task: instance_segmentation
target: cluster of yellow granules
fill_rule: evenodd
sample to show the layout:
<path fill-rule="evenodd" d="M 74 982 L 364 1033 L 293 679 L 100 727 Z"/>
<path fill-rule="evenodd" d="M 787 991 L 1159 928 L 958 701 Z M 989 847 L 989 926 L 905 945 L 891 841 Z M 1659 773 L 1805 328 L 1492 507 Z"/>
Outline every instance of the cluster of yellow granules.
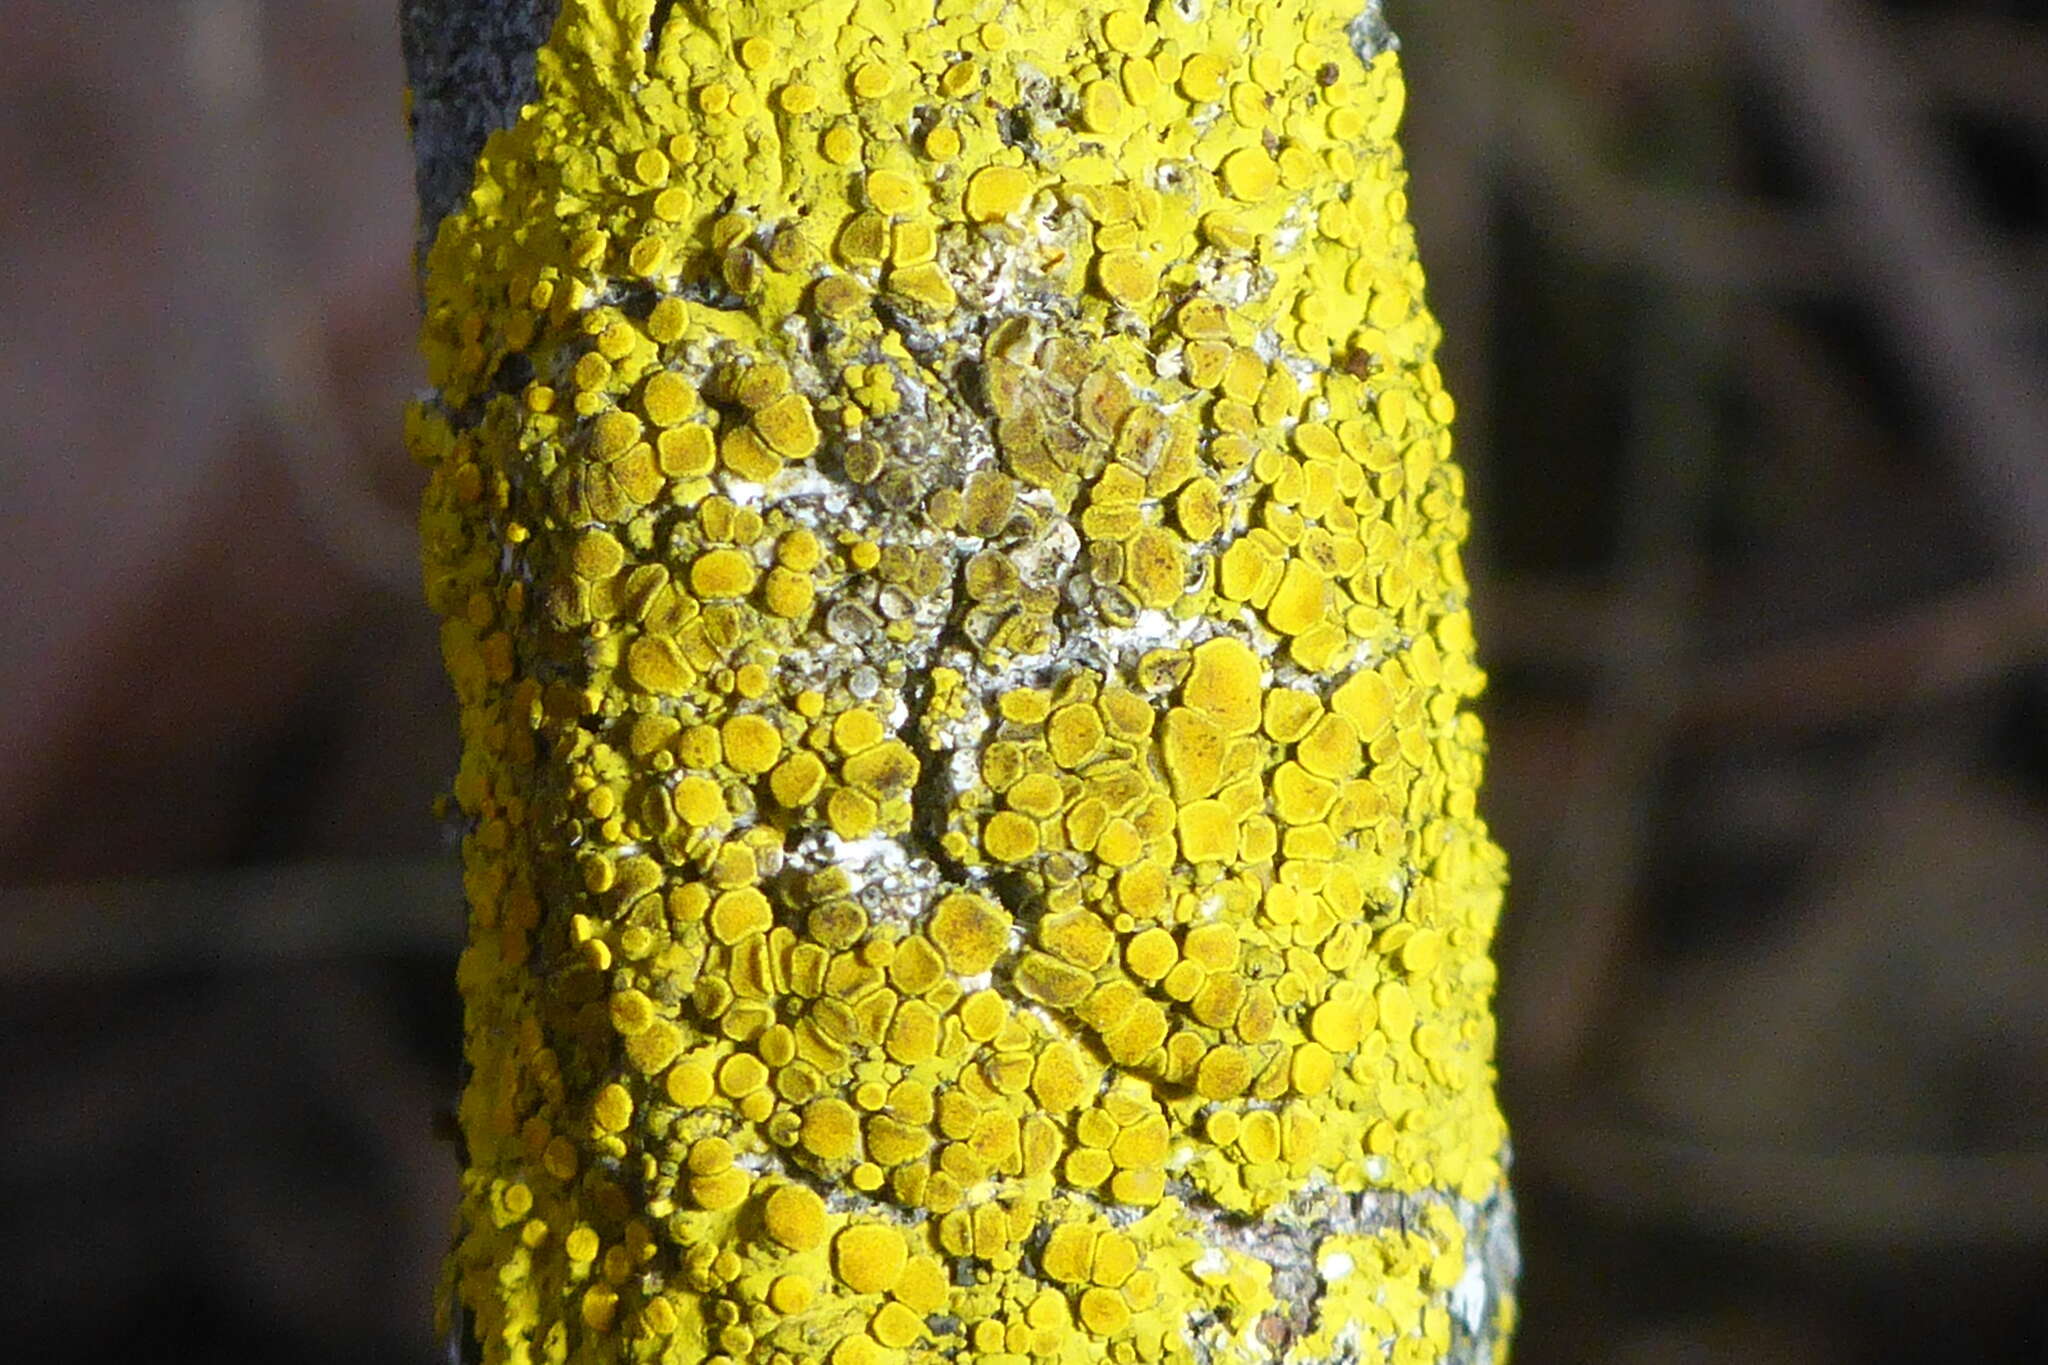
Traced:
<path fill-rule="evenodd" d="M 470 1160 L 453 1281 L 488 1362 L 1439 1361 L 1459 1331 L 1451 1291 L 1474 1273 L 1467 1212 L 1501 1182 L 1487 960 L 1504 868 L 1473 808 L 1483 742 L 1458 546 L 1466 520 L 1393 137 L 1404 96 L 1393 55 L 1360 56 L 1331 0 L 1168 0 L 1149 11 L 1088 0 L 760 0 L 746 5 L 569 0 L 539 63 L 541 99 L 485 150 L 467 208 L 442 225 L 430 259 L 426 348 L 437 398 L 412 412 L 410 442 L 432 471 L 424 515 L 428 587 L 462 712 L 461 807 L 472 934 L 461 968 L 472 1075 L 460 1112 Z"/>

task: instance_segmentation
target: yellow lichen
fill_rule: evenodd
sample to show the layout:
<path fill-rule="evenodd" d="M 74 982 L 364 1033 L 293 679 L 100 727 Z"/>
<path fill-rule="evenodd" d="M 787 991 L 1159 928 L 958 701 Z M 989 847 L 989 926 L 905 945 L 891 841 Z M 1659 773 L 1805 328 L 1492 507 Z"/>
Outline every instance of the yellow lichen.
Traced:
<path fill-rule="evenodd" d="M 853 1225 L 842 1231 L 834 1241 L 832 1255 L 834 1270 L 842 1282 L 857 1293 L 881 1293 L 894 1289 L 904 1272 L 908 1257 L 902 1233 L 892 1225 Z"/>
<path fill-rule="evenodd" d="M 1020 209 L 1032 193 L 1033 183 L 1029 173 L 1010 166 L 990 166 L 976 172 L 968 181 L 964 206 L 968 218 L 978 222 L 989 222 L 1009 217 Z"/>
<path fill-rule="evenodd" d="M 774 1240 L 791 1251 L 808 1252 L 824 1243 L 827 1227 L 827 1215 L 823 1200 L 814 1192 L 801 1185 L 780 1185 L 764 1202 L 762 1213 L 763 1227 Z"/>
<path fill-rule="evenodd" d="M 727 598 L 744 596 L 752 588 L 755 577 L 754 567 L 745 555 L 735 550 L 714 550 L 699 557 L 690 567 L 690 586 L 698 596 L 706 598 Z"/>
<path fill-rule="evenodd" d="M 415 410 L 410 440 L 432 475 L 421 522 L 465 746 L 457 781 L 473 932 L 461 969 L 472 1076 L 460 1112 L 470 1157 L 453 1279 L 488 1363 L 693 1360 L 891 1365 L 991 1357 L 1056 1364 L 1443 1357 L 1469 1211 L 1499 1186 L 1502 1126 L 1491 1096 L 1490 940 L 1503 869 L 1474 806 L 1485 740 L 1458 547 L 1466 525 L 1393 136 L 1404 95 L 1393 55 L 1358 56 L 1336 0 L 1157 8 L 1093 0 L 1031 12 L 870 5 L 831 23 L 781 4 L 735 12 L 619 0 L 564 0 L 528 109 L 492 142 L 430 255 L 425 348 L 438 399 Z M 1320 1278 L 1292 1286 L 1218 1234 L 1218 1211 L 1268 1225 Z M 1315 1231 L 1328 1199 L 1366 1197 L 1403 1224 Z"/>
<path fill-rule="evenodd" d="M 1184 690 L 1185 705 L 1211 720 L 1225 735 L 1249 734 L 1259 726 L 1262 691 L 1262 667 L 1258 656 L 1239 638 L 1224 636 L 1197 646 L 1192 654 L 1193 667 Z"/>
<path fill-rule="evenodd" d="M 969 893 L 955 893 L 940 901 L 932 912 L 929 933 L 956 973 L 972 977 L 988 970 L 1009 945 L 1010 916 L 985 898 Z"/>

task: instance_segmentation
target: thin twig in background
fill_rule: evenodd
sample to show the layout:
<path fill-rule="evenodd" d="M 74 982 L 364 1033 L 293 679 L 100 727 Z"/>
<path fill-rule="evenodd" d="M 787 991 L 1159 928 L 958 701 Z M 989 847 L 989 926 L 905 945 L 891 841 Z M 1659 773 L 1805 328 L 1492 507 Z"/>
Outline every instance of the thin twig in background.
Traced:
<path fill-rule="evenodd" d="M 1701 669 L 1679 714 L 1693 742 L 1769 739 L 1774 742 L 1889 717 L 1992 683 L 2048 653 L 2048 582 L 2032 576 L 2017 576 L 1959 590 L 1948 598 L 1922 603 L 1816 637 L 1751 651 Z"/>
<path fill-rule="evenodd" d="M 1514 154 L 1505 163 L 1547 229 L 1575 250 L 1616 265 L 1650 272 L 1664 280 L 1700 288 L 1813 292 L 1840 288 L 1850 281 L 1829 227 L 1808 213 L 1741 199 L 1728 193 L 1653 186 L 1616 174 L 1598 163 L 1564 93 L 1538 85 L 1527 88 L 1515 119 L 1505 130 Z"/>
<path fill-rule="evenodd" d="M 464 926 L 459 875 L 447 858 L 420 861 L 371 860 L 297 863 L 154 878 L 0 889 L 0 980 L 80 978 L 250 967 L 281 962 L 398 954 L 454 955 L 461 945 Z"/>
<path fill-rule="evenodd" d="M 1908 1235 L 1924 1248 L 1993 1245 L 2025 1248 L 2048 1233 L 2048 1151 L 1973 1153 L 1811 1151 L 1716 1144 L 1659 1131 L 1556 1121 L 1545 1117 L 1523 1135 L 1546 1153 L 1547 1173 L 1566 1182 L 1576 1199 L 1635 1221 L 1655 1220 L 1731 1234 L 1826 1245 L 1887 1249 Z"/>
<path fill-rule="evenodd" d="M 1962 471 L 2005 552 L 2028 565 L 2048 559 L 2048 466 L 2040 443 L 2048 425 L 2036 365 L 2021 355 L 2019 335 L 1993 324 L 2008 313 L 2003 299 L 2010 278 L 1984 264 L 1993 257 L 1982 233 L 1958 208 L 1958 197 L 1919 127 L 1922 93 L 1838 0 L 1774 0 L 1771 4 L 1730 6 L 1756 63 L 1769 74 L 1792 119 L 1809 135 L 1802 144 L 1829 185 L 1840 230 L 1866 275 L 1866 296 L 1880 311 Z"/>
<path fill-rule="evenodd" d="M 1524 899 L 1543 909 L 1506 978 L 1515 1030 L 1506 1041 L 1509 1057 L 1539 1076 L 1565 1073 L 1586 1059 L 1588 1029 L 1612 1006 L 1615 967 L 1625 953 L 1650 833 L 1651 791 L 1667 748 L 1689 664 L 1690 638 L 1704 571 L 1697 505 L 1713 437 L 1714 417 L 1705 400 L 1722 330 L 1714 303 L 1696 294 L 1663 301 L 1643 322 L 1635 389 L 1636 406 L 1623 506 L 1622 591 L 1605 614 L 1598 632 L 1604 647 L 1595 708 L 1597 722 L 1581 747 L 1560 808 L 1558 832 L 1537 861 L 1534 891 Z"/>
<path fill-rule="evenodd" d="M 1892 20 L 1894 56 L 1935 96 L 1987 113 L 2028 120 L 2041 132 L 2048 132 L 2048 43 L 2035 28 L 1984 15 L 1924 13 L 1899 15 Z"/>

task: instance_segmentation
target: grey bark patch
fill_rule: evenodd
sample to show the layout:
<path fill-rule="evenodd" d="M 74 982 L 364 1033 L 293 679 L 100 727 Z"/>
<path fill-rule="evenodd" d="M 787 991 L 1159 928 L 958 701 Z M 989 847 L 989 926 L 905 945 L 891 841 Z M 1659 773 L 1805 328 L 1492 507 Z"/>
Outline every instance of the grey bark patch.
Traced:
<path fill-rule="evenodd" d="M 418 241 L 422 261 L 442 219 L 460 207 L 471 187 L 476 161 L 490 133 L 513 125 L 524 107 L 538 96 L 534 57 L 552 29 L 560 0 L 399 0 L 400 35 L 411 94 L 410 129 L 415 156 L 419 217 Z"/>
<path fill-rule="evenodd" d="M 1493 1365 L 1504 1351 L 1507 1341 L 1505 1306 L 1517 1291 L 1522 1267 L 1519 1242 L 1517 1212 L 1510 1187 L 1505 1179 L 1490 1195 L 1477 1203 L 1460 1200 L 1453 1202 L 1465 1230 L 1468 1273 L 1451 1291 L 1452 1345 L 1444 1365 Z M 1512 1152 L 1503 1152 L 1503 1171 L 1512 1165 Z"/>
<path fill-rule="evenodd" d="M 1326 1355 L 1304 1356 L 1299 1341 L 1314 1331 L 1328 1282 L 1317 1252 L 1325 1239 L 1336 1234 L 1371 1236 L 1391 1230 L 1426 1226 L 1425 1213 L 1432 1204 L 1448 1206 L 1463 1228 L 1465 1273 L 1455 1284 L 1432 1284 L 1427 1298 L 1451 1318 L 1451 1338 L 1440 1365 L 1496 1365 L 1505 1347 L 1505 1306 L 1515 1293 L 1520 1267 L 1514 1201 L 1505 1180 L 1486 1196 L 1474 1201 L 1438 1190 L 1342 1192 L 1327 1184 L 1311 1184 L 1281 1205 L 1260 1215 L 1228 1212 L 1188 1185 L 1174 1181 L 1169 1187 L 1200 1227 L 1203 1244 L 1232 1251 L 1271 1266 L 1274 1303 L 1253 1334 L 1270 1365 L 1292 1358 L 1313 1365 L 1359 1365 L 1385 1359 L 1385 1343 L 1361 1335 L 1341 1336 Z M 1213 1348 L 1198 1340 L 1194 1354 L 1198 1363 L 1215 1359 Z"/>
<path fill-rule="evenodd" d="M 1399 49 L 1398 38 L 1385 20 L 1382 10 L 1382 0 L 1367 0 L 1360 14 L 1347 26 L 1347 32 L 1354 49 L 1362 60 L 1369 63 L 1382 52 Z"/>

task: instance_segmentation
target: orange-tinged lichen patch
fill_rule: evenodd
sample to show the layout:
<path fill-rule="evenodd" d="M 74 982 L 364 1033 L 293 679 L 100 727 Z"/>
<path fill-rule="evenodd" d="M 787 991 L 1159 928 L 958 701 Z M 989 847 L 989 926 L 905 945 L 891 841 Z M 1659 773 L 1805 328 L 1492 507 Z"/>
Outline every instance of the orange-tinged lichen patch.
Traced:
<path fill-rule="evenodd" d="M 458 780 L 473 938 L 461 966 L 472 1074 L 460 1114 L 471 1160 L 453 1279 L 489 1363 L 707 1360 L 883 1365 L 986 1357 L 1056 1364 L 1443 1357 L 1466 1255 L 1463 1216 L 1500 1183 L 1487 956 L 1503 870 L 1474 808 L 1485 734 L 1467 704 L 1481 688 L 1457 551 L 1466 524 L 1392 135 L 1404 96 L 1392 55 L 1358 56 L 1334 2 L 1055 6 L 1022 20 L 983 5 L 816 15 L 565 0 L 530 109 L 487 149 L 469 205 L 445 224 L 430 259 L 425 350 L 439 398 L 414 411 L 409 437 L 432 475 L 423 515 L 428 584 L 464 726 Z"/>

